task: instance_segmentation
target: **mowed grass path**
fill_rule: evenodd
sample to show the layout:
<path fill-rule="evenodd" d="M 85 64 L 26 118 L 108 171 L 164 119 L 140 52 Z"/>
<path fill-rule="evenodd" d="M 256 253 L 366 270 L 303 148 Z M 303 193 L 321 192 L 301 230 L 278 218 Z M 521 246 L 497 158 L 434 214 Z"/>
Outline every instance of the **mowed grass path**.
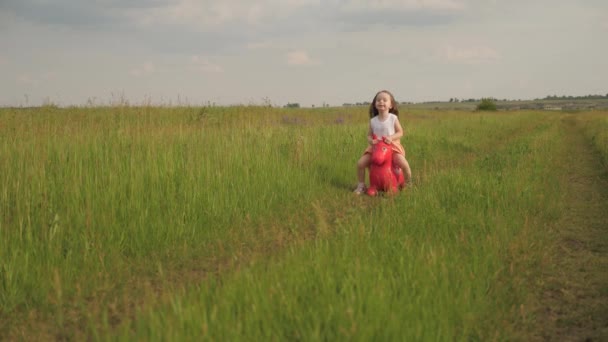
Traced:
<path fill-rule="evenodd" d="M 564 216 L 563 148 L 562 115 L 554 113 L 497 113 L 415 112 L 401 116 L 407 133 L 404 141 L 417 185 L 394 198 L 355 197 L 350 193 L 354 180 L 354 164 L 365 145 L 366 115 L 364 108 L 301 110 L 235 108 L 148 108 L 3 110 L 0 115 L 0 187 L 0 308 L 0 335 L 12 339 L 197 339 L 203 336 L 211 340 L 354 339 L 410 340 L 513 339 L 535 336 L 539 319 L 537 271 L 550 261 L 544 251 L 556 242 L 543 228 L 557 224 Z M 593 130 L 607 118 L 603 113 L 587 120 L 587 148 L 602 151 L 603 136 Z"/>
<path fill-rule="evenodd" d="M 564 212 L 556 222 L 547 226 L 547 235 L 553 241 L 544 252 L 542 264 L 534 278 L 535 282 L 530 288 L 537 288 L 537 294 L 531 297 L 536 308 L 536 328 L 532 333 L 532 339 L 558 341 L 608 341 L 608 160 L 607 156 L 608 136 L 608 117 L 590 114 L 586 115 L 566 115 L 561 118 L 561 128 L 563 140 L 563 148 L 559 156 L 564 161 L 561 180 L 564 184 L 564 192 L 561 196 Z"/>

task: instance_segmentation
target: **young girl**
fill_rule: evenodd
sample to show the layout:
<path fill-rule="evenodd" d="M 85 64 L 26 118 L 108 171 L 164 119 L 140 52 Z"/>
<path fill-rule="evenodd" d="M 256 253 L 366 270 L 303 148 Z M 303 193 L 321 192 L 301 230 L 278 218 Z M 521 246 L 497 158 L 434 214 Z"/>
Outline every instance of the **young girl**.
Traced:
<path fill-rule="evenodd" d="M 374 133 L 380 140 L 383 136 L 385 143 L 391 144 L 394 152 L 393 157 L 393 163 L 401 168 L 404 173 L 405 183 L 409 184 L 411 177 L 411 170 L 409 164 L 405 158 L 405 151 L 399 140 L 403 135 L 403 131 L 398 118 L 398 112 L 397 103 L 391 93 L 385 89 L 376 94 L 370 106 L 370 123 L 367 138 L 369 145 L 357 163 L 358 185 L 354 192 L 358 194 L 365 192 L 365 169 L 370 166 L 372 146 L 379 141 L 372 136 Z"/>

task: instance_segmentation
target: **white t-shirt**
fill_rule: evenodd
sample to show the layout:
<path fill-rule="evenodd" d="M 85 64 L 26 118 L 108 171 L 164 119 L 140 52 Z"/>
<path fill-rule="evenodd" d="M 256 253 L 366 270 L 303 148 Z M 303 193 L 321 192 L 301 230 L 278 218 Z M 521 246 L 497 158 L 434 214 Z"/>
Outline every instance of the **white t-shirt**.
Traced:
<path fill-rule="evenodd" d="M 395 134 L 395 121 L 399 118 L 395 114 L 389 113 L 389 117 L 384 121 L 380 121 L 379 116 L 375 116 L 370 120 L 370 124 L 372 129 L 373 134 L 375 134 L 378 138 L 383 137 L 387 137 Z"/>

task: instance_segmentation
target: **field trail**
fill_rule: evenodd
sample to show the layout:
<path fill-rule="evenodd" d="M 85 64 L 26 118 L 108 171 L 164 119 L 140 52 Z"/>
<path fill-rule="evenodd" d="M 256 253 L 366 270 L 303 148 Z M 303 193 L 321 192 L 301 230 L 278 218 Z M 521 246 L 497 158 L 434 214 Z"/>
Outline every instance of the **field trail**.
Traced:
<path fill-rule="evenodd" d="M 540 277 L 539 309 L 536 319 L 539 340 L 558 341 L 608 341 L 608 219 L 608 172 L 601 162 L 599 156 L 585 138 L 575 117 L 571 116 L 562 118 L 563 137 L 565 148 L 559 158 L 564 161 L 564 175 L 565 187 L 563 215 L 555 225 L 550 228 L 556 239 L 554 248 L 550 253 L 552 265 L 541 271 Z"/>

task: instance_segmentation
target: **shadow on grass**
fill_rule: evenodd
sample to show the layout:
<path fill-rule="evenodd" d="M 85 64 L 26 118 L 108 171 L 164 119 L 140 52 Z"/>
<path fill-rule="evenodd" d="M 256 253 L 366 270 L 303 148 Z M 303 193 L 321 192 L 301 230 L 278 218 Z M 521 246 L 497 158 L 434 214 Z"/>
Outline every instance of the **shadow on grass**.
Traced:
<path fill-rule="evenodd" d="M 355 187 L 356 189 L 356 184 L 352 182 L 347 182 L 343 179 L 337 177 L 333 177 L 328 181 L 331 186 L 340 190 L 354 191 Z"/>

